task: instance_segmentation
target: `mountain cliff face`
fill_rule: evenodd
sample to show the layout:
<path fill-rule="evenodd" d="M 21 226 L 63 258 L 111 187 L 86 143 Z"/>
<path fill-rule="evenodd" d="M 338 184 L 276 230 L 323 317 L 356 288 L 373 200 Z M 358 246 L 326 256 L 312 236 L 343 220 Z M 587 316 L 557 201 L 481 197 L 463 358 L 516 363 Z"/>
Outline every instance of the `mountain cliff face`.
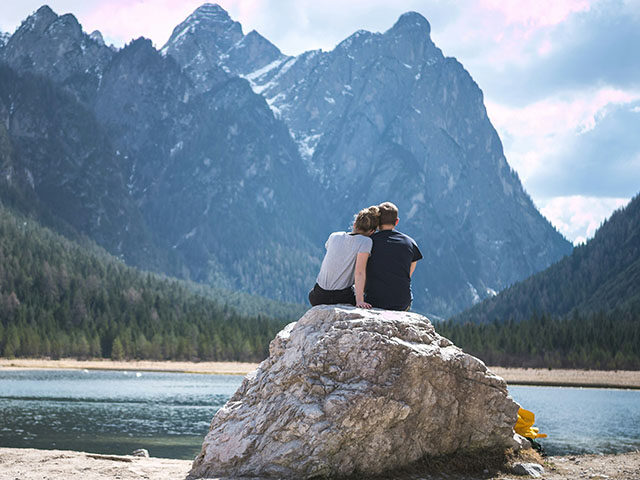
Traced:
<path fill-rule="evenodd" d="M 188 276 L 194 280 L 221 283 L 228 287 L 249 289 L 255 292 L 272 293 L 276 285 L 282 298 L 295 299 L 291 292 L 297 293 L 306 288 L 314 267 L 306 260 L 298 270 L 288 271 L 286 255 L 303 259 L 311 252 L 317 256 L 319 250 L 308 238 L 316 228 L 310 212 L 312 203 L 300 206 L 296 223 L 290 222 L 291 205 L 304 195 L 314 199 L 314 189 L 297 157 L 297 151 L 284 124 L 275 119 L 263 98 L 253 93 L 247 81 L 233 76 L 220 76 L 219 81 L 206 89 L 196 88 L 172 58 L 160 56 L 148 40 L 138 39 L 117 53 L 105 71 L 96 101 L 96 112 L 126 156 L 130 193 L 136 200 L 148 225 L 164 248 L 178 254 L 188 269 Z"/>
<path fill-rule="evenodd" d="M 122 225 L 139 224 L 140 231 L 149 233 L 124 253 L 137 265 L 149 268 L 142 252 L 158 252 L 157 269 L 197 280 L 242 289 L 281 299 L 302 301 L 313 283 L 322 255 L 321 246 L 330 231 L 349 228 L 353 213 L 367 205 L 389 200 L 400 206 L 400 230 L 415 237 L 425 256 L 414 277 L 414 309 L 446 317 L 545 267 L 570 251 L 571 247 L 537 211 L 503 156 L 501 143 L 486 114 L 480 89 L 456 59 L 446 58 L 431 40 L 429 22 L 418 13 L 406 13 L 385 33 L 357 32 L 329 52 L 313 51 L 290 58 L 254 30 L 246 35 L 220 6 L 205 4 L 176 27 L 168 43 L 158 52 L 147 39 L 137 39 L 119 51 L 106 47 L 98 31 L 87 36 L 72 15 L 58 16 L 45 6 L 29 17 L 0 50 L 0 60 L 18 75 L 42 75 L 86 112 L 105 140 L 98 169 L 108 178 L 122 177 L 110 198 L 123 204 Z M 38 156 L 31 153 L 19 162 L 33 162 L 32 169 L 44 168 Z M 106 191 L 89 174 L 85 191 Z M 71 189 L 69 204 L 85 204 L 82 195 Z M 49 126 L 38 134 L 35 149 L 43 148 Z M 89 206 L 89 215 L 95 223 L 99 214 Z M 108 248 L 116 242 L 104 237 L 100 242 Z M 7 131 L 8 142 L 15 142 L 16 134 Z M 56 164 L 62 176 L 68 166 Z M 92 236 L 91 229 L 77 227 Z"/>
<path fill-rule="evenodd" d="M 54 225 L 65 230 L 67 225 L 93 238 L 115 254 L 132 263 L 144 263 L 157 268 L 161 255 L 153 246 L 136 207 L 127 194 L 122 164 L 108 138 L 90 111 L 76 101 L 69 93 L 62 91 L 47 79 L 27 74 L 20 76 L 5 66 L 0 66 L 0 135 L 3 139 L 2 158 L 0 162 L 0 198 L 22 211 L 37 214 L 49 225 Z M 147 252 L 139 250 L 138 245 L 147 245 Z"/>
<path fill-rule="evenodd" d="M 307 175 L 285 125 L 275 118 L 264 99 L 253 92 L 247 80 L 223 73 L 204 88 L 195 87 L 187 70 L 182 70 L 173 58 L 161 56 L 148 39 L 137 39 L 116 53 L 98 44 L 100 54 L 76 58 L 68 53 L 87 50 L 81 46 L 101 39 L 96 31 L 90 36 L 71 28 L 66 33 L 52 34 L 58 25 L 78 25 L 71 15 L 58 16 L 45 6 L 24 22 L 0 54 L 3 60 L 19 73 L 44 75 L 64 97 L 63 104 L 50 107 L 41 99 L 41 106 L 63 115 L 68 104 L 86 111 L 86 126 L 96 124 L 95 138 L 105 138 L 108 144 L 99 147 L 83 136 L 80 142 L 88 149 L 105 155 L 118 166 L 112 172 L 106 160 L 85 172 L 88 190 L 99 193 L 122 207 L 119 222 L 127 232 L 131 221 L 149 237 L 127 246 L 123 256 L 135 265 L 236 289 L 262 292 L 283 299 L 300 301 L 319 265 L 320 249 L 318 215 L 313 214 L 320 192 Z M 68 217 L 80 232 L 94 236 L 90 223 L 105 221 L 86 199 L 86 192 L 64 181 L 49 189 L 51 198 L 66 198 L 63 186 L 73 193 L 63 206 L 51 204 L 62 217 Z M 57 126 L 47 124 L 30 142 L 34 149 L 47 150 L 48 130 Z M 46 160 L 34 155 L 29 158 L 31 170 L 47 168 Z M 95 236 L 100 243 L 115 252 L 115 229 L 111 239 Z M 103 189 L 100 184 L 118 178 L 118 192 Z M 65 165 L 57 165 L 53 177 L 70 173 Z M 86 207 L 90 218 L 80 223 L 77 211 Z M 38 96 L 28 90 L 23 96 L 36 104 Z M 60 128 L 61 135 L 74 135 L 73 130 Z M 29 190 L 24 182 L 20 194 Z M 13 188 L 11 197 L 20 196 Z M 35 109 L 27 114 L 37 117 Z M 80 148 L 73 153 L 82 156 Z M 96 75 L 83 75 L 88 70 Z"/>
<path fill-rule="evenodd" d="M 242 64 L 237 46 L 249 36 L 242 38 L 239 26 L 225 15 L 217 15 L 207 31 L 195 13 L 182 24 L 163 50 L 187 68 L 201 55 L 201 50 L 213 51 L 216 44 L 225 45 L 215 66 L 249 80 L 255 92 L 263 95 L 273 112 L 287 124 L 310 176 L 324 188 L 326 209 L 338 213 L 326 231 L 347 225 L 351 215 L 361 207 L 390 199 L 400 207 L 400 229 L 414 236 L 426 256 L 413 281 L 417 307 L 439 315 L 452 313 L 464 305 L 469 305 L 552 263 L 572 250 L 570 245 L 539 213 L 506 161 L 499 137 L 487 117 L 481 90 L 457 60 L 445 57 L 431 40 L 429 22 L 419 14 L 410 12 L 401 16 L 393 27 L 383 34 L 358 31 L 329 52 L 311 51 L 294 58 L 282 55 L 265 42 L 260 47 L 264 52 L 254 64 L 245 56 Z M 182 48 L 185 44 L 202 46 L 200 50 Z"/>

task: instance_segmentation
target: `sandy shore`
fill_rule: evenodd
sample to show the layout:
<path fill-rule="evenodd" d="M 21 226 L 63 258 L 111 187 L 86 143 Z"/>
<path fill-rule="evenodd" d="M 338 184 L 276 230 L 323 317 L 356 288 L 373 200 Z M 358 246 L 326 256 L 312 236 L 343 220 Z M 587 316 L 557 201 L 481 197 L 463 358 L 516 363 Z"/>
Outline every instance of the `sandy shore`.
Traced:
<path fill-rule="evenodd" d="M 0 479 L 15 480 L 70 480 L 74 479 L 95 480 L 169 479 L 173 480 L 184 479 L 191 466 L 191 461 L 153 458 L 146 458 L 127 456 L 95 455 L 72 451 L 5 448 L 0 448 Z"/>
<path fill-rule="evenodd" d="M 117 480 L 177 480 L 185 478 L 191 466 L 191 461 L 125 456 L 99 455 L 70 451 L 0 448 L 0 478 L 11 480 L 86 480 Z M 588 478 L 594 480 L 640 480 L 640 452 L 615 455 L 596 455 L 549 457 L 545 460 L 545 479 L 551 480 Z M 524 477 L 502 472 L 483 474 L 479 477 L 454 475 L 393 475 L 386 478 L 399 480 L 438 479 L 458 480 L 480 478 L 487 480 L 523 479 Z"/>
<path fill-rule="evenodd" d="M 70 359 L 49 360 L 45 359 L 12 359 L 0 358 L 0 368 L 5 369 L 66 369 L 109 370 L 150 371 L 176 372 L 189 373 L 245 375 L 257 368 L 258 363 L 230 362 L 213 362 L 149 361 L 145 360 L 137 361 L 114 361 L 107 359 L 82 360 Z"/>
<path fill-rule="evenodd" d="M 627 388 L 640 389 L 640 371 L 621 371 L 580 370 L 558 369 L 530 369 L 495 367 L 489 367 L 493 372 L 502 377 L 510 384 L 519 385 L 579 386 L 588 387 Z"/>
<path fill-rule="evenodd" d="M 179 372 L 209 374 L 231 374 L 244 375 L 257 368 L 258 363 L 224 362 L 132 361 L 113 361 L 106 359 L 86 360 L 82 361 L 74 359 L 49 360 L 45 359 L 10 359 L 0 358 L 0 369 L 86 369 Z M 549 369 L 532 369 L 493 367 L 489 367 L 492 371 L 505 379 L 511 385 L 538 385 L 625 388 L 640 389 L 640 371 L 616 371 Z"/>

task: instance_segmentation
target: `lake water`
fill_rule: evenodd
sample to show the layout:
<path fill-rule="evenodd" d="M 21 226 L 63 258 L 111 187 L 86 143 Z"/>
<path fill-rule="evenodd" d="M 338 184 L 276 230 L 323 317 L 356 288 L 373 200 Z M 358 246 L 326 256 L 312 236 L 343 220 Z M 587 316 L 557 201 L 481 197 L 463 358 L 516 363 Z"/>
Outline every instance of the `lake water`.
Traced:
<path fill-rule="evenodd" d="M 0 371 L 0 446 L 79 450 L 97 453 L 126 454 L 137 448 L 147 448 L 152 456 L 191 459 L 197 454 L 212 417 L 240 385 L 243 377 L 171 373 L 53 370 L 26 370 Z M 509 390 L 518 403 L 536 414 L 536 426 L 550 437 L 541 441 L 549 454 L 610 453 L 640 449 L 640 390 L 632 390 L 513 386 Z"/>
<path fill-rule="evenodd" d="M 237 389 L 243 378 L 239 376 L 228 376 L 169 373 L 103 371 L 78 371 L 72 370 L 0 371 L 0 446 L 25 447 L 48 449 L 70 449 L 97 453 L 130 454 L 135 448 L 147 448 L 152 456 L 173 458 L 192 459 L 197 454 L 213 415 Z"/>

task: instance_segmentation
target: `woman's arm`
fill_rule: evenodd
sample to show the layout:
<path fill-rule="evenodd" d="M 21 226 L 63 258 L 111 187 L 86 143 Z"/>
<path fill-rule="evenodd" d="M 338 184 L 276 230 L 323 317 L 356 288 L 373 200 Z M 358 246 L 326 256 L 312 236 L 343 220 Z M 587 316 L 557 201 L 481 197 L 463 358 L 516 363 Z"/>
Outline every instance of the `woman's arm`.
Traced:
<path fill-rule="evenodd" d="M 369 256 L 369 253 L 364 252 L 362 253 L 358 253 L 356 258 L 355 273 L 355 287 L 356 307 L 368 309 L 372 307 L 369 303 L 364 302 L 364 290 L 366 279 L 366 267 Z"/>

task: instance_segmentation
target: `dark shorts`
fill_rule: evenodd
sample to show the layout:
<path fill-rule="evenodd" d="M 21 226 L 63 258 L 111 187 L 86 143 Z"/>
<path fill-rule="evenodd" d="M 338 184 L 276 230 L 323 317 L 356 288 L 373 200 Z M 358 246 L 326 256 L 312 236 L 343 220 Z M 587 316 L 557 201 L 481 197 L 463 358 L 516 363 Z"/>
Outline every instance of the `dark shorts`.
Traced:
<path fill-rule="evenodd" d="M 371 304 L 373 308 L 378 308 L 387 310 L 398 311 L 410 311 L 412 305 L 412 301 L 407 305 L 384 305 L 377 302 L 369 298 L 365 297 L 365 301 Z"/>
<path fill-rule="evenodd" d="M 323 289 L 316 283 L 313 289 L 309 293 L 309 301 L 312 306 L 324 304 L 328 305 L 337 304 L 345 304 L 354 305 L 356 304 L 355 297 L 353 290 L 351 287 L 341 290 L 327 290 Z"/>

